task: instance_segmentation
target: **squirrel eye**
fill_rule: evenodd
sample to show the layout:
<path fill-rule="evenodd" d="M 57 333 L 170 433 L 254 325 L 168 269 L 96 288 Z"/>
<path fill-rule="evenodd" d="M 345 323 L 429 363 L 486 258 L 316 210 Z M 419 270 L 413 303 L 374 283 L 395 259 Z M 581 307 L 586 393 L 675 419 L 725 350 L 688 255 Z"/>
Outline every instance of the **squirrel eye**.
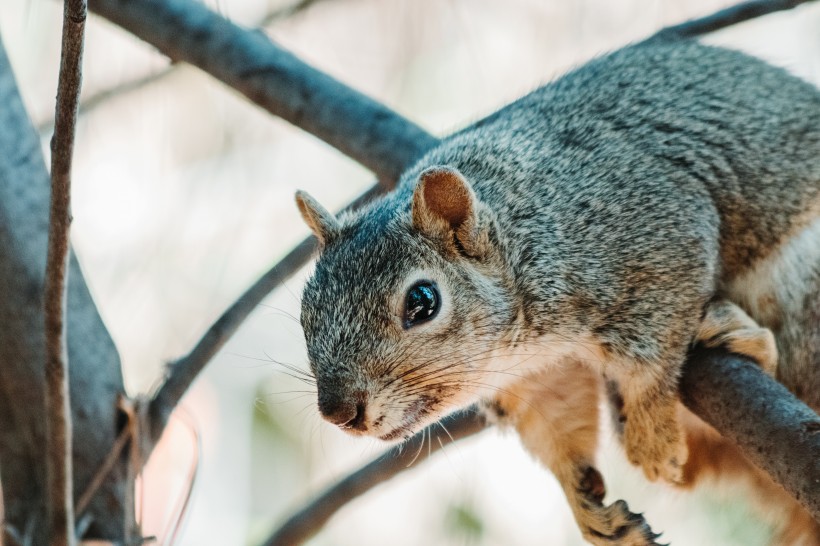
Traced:
<path fill-rule="evenodd" d="M 427 281 L 421 281 L 413 286 L 408 290 L 405 303 L 404 320 L 405 329 L 431 319 L 435 316 L 439 308 L 440 302 L 439 292 L 433 282 Z"/>

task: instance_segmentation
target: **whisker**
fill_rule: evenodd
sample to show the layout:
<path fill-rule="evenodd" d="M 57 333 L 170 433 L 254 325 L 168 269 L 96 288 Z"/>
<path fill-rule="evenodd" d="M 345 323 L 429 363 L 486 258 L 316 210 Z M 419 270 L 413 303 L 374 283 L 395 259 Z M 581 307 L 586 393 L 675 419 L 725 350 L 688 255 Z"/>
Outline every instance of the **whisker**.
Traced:
<path fill-rule="evenodd" d="M 422 432 L 422 436 L 418 451 L 411 461 L 407 464 L 406 468 L 408 468 L 412 466 L 418 458 L 423 448 L 426 435 L 427 429 L 423 429 Z"/>
<path fill-rule="evenodd" d="M 274 315 L 277 315 L 292 319 L 294 321 L 298 324 L 301 324 L 299 318 L 284 309 L 278 307 L 263 303 L 259 303 L 257 306 L 266 308 L 275 311 Z"/>

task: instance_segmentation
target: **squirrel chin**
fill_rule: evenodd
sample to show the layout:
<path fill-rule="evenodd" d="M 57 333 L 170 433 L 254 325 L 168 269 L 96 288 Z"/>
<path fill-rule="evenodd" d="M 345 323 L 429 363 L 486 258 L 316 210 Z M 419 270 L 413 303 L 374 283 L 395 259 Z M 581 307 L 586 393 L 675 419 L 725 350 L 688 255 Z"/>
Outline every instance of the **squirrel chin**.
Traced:
<path fill-rule="evenodd" d="M 412 435 L 412 430 L 406 426 L 401 426 L 395 429 L 394 429 L 386 434 L 379 436 L 379 439 L 386 442 L 393 442 L 397 440 L 404 440 L 409 439 Z"/>

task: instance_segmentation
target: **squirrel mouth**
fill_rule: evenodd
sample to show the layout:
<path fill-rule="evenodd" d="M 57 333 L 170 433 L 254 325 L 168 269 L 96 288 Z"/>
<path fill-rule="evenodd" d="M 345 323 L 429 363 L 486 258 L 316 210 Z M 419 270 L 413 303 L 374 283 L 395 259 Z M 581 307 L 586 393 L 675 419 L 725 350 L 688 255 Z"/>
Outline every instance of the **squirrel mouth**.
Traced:
<path fill-rule="evenodd" d="M 408 439 L 414 433 L 413 426 L 424 416 L 429 413 L 430 407 L 434 401 L 428 397 L 420 397 L 404 410 L 403 415 L 402 424 L 386 434 L 379 436 L 382 441 L 390 441 L 395 440 L 401 437 Z"/>

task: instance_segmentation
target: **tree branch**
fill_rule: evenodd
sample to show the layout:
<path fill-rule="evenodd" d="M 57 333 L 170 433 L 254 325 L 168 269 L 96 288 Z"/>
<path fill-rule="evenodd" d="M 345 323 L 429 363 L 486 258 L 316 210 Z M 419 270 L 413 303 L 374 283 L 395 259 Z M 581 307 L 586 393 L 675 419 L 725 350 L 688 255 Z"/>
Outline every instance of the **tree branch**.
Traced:
<path fill-rule="evenodd" d="M 665 28 L 653 35 L 650 39 L 684 39 L 698 37 L 743 22 L 779 11 L 791 10 L 801 4 L 809 2 L 814 0 L 750 0 L 738 4 L 704 17 L 695 19 L 676 25 Z"/>
<path fill-rule="evenodd" d="M 208 9 L 205 5 L 191 0 L 90 0 L 89 5 L 92 10 L 145 40 L 175 61 L 183 61 L 196 66 L 235 89 L 263 108 L 316 136 L 368 168 L 382 181 L 397 180 L 404 167 L 435 143 L 435 139 L 419 127 L 377 102 L 302 62 L 290 53 L 276 45 L 262 32 L 244 29 Z"/>
<path fill-rule="evenodd" d="M 75 131 L 81 85 L 85 22 L 88 10 L 84 0 L 66 0 L 64 4 L 61 61 L 59 73 L 55 120 L 55 130 L 51 143 L 52 152 L 51 189 L 48 244 L 44 290 L 45 366 L 46 388 L 44 393 L 47 419 L 46 436 L 48 512 L 49 541 L 56 546 L 71 546 L 75 544 L 72 468 L 72 430 L 68 373 L 68 358 L 65 328 L 67 289 L 66 278 L 69 252 L 71 173 Z"/>
<path fill-rule="evenodd" d="M 294 546 L 303 543 L 315 535 L 342 506 L 396 475 L 421 463 L 448 444 L 478 433 L 487 426 L 483 417 L 474 407 L 445 418 L 440 423 L 432 425 L 405 442 L 392 448 L 358 470 L 343 478 L 294 514 L 265 542 L 263 546 Z M 429 448 L 423 448 L 426 441 Z"/>
<path fill-rule="evenodd" d="M 749 460 L 766 472 L 802 504 L 816 520 L 820 521 L 820 418 L 812 409 L 796 398 L 781 384 L 773 380 L 752 362 L 721 351 L 698 349 L 690 356 L 679 387 L 682 400 L 690 410 L 738 445 Z"/>

